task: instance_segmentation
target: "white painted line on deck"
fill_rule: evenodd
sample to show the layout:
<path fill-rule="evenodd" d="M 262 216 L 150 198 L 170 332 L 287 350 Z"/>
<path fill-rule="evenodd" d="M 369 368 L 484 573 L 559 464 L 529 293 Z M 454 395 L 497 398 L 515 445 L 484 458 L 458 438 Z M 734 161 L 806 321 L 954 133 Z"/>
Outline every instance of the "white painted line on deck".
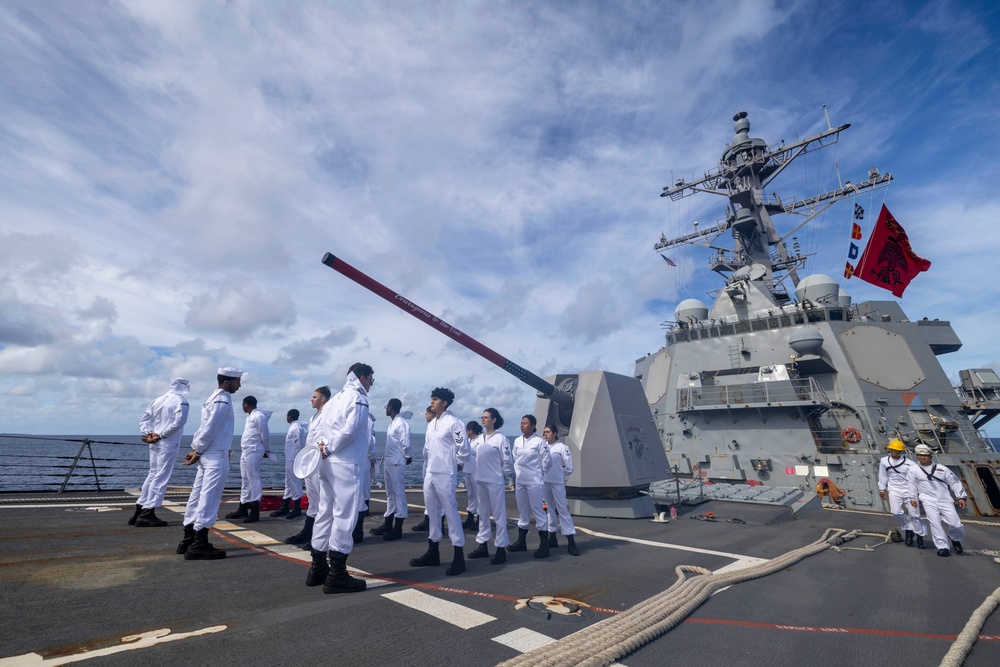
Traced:
<path fill-rule="evenodd" d="M 132 650 L 148 648 L 163 643 L 175 641 L 197 636 L 222 632 L 228 628 L 224 624 L 205 628 L 191 632 L 172 634 L 170 629 L 160 629 L 120 638 L 123 644 L 71 655 L 57 656 L 50 658 L 46 658 L 36 653 L 31 653 L 4 658 L 0 658 L 0 667 L 28 667 L 37 665 L 46 667 L 67 664 L 71 663 Z"/>
<path fill-rule="evenodd" d="M 459 604 L 443 600 L 414 589 L 406 589 L 399 591 L 383 594 L 384 597 L 452 624 L 463 629 L 469 629 L 496 620 L 495 618 Z"/>
<path fill-rule="evenodd" d="M 548 645 L 556 641 L 555 639 L 526 628 L 520 628 L 518 629 L 493 638 L 492 640 L 517 651 L 523 653 Z"/>
<path fill-rule="evenodd" d="M 265 534 L 250 530 L 234 530 L 229 533 L 232 536 L 258 546 L 267 546 L 280 544 L 279 541 Z"/>
<path fill-rule="evenodd" d="M 710 550 L 687 546 L 641 539 L 617 535 L 602 533 L 577 526 L 576 529 L 589 535 L 634 543 L 649 546 L 672 549 L 690 552 L 724 557 L 747 563 L 751 565 L 765 562 L 769 559 L 762 559 L 740 554 Z"/>

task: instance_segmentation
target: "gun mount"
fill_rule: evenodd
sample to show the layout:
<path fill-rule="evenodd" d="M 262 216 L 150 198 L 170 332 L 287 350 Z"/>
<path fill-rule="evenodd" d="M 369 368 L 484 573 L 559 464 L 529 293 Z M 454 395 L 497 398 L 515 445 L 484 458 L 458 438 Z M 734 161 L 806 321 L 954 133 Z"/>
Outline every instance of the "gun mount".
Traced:
<path fill-rule="evenodd" d="M 513 362 L 332 254 L 327 252 L 321 260 L 324 264 L 447 336 L 484 359 L 498 366 L 537 391 L 535 415 L 541 424 L 552 422 L 558 426 L 560 438 L 572 449 L 577 468 L 567 480 L 568 507 L 574 515 L 639 518 L 653 516 L 655 509 L 649 497 L 639 493 L 651 483 L 666 476 L 668 464 L 642 385 L 636 378 L 600 371 L 556 375 L 551 380 L 542 378 Z"/>

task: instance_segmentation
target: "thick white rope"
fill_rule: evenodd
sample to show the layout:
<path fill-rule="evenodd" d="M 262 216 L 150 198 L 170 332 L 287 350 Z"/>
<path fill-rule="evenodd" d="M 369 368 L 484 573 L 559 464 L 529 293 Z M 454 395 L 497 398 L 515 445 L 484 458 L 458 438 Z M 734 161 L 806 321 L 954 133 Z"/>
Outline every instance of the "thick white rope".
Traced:
<path fill-rule="evenodd" d="M 973 645 L 977 639 L 986 620 L 1000 603 L 1000 588 L 997 588 L 975 611 L 940 663 L 941 667 L 960 667 L 964 662 Z"/>

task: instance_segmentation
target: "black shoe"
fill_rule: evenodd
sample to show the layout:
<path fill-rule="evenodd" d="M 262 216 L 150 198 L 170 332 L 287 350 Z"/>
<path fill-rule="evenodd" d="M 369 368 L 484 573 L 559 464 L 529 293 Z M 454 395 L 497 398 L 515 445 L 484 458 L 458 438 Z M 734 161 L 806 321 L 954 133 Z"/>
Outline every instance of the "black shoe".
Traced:
<path fill-rule="evenodd" d="M 579 556 L 579 551 L 576 544 L 574 535 L 567 535 L 568 548 L 567 549 L 568 553 L 573 556 Z"/>
<path fill-rule="evenodd" d="M 194 538 L 194 524 L 189 524 L 184 526 L 183 527 L 183 537 L 178 546 L 176 552 L 178 554 L 185 554 L 192 543 Z"/>
<path fill-rule="evenodd" d="M 914 532 L 911 530 L 905 530 L 904 537 L 904 542 L 906 546 L 913 546 L 914 542 Z"/>
<path fill-rule="evenodd" d="M 518 528 L 518 539 L 508 547 L 506 551 L 513 552 L 521 552 L 527 550 L 526 537 L 528 533 L 528 529 Z"/>
<path fill-rule="evenodd" d="M 141 504 L 136 504 L 135 509 L 133 514 L 130 518 L 127 523 L 130 526 L 134 526 L 139 516 L 142 512 L 143 508 Z"/>
<path fill-rule="evenodd" d="M 357 517 L 356 524 L 352 533 L 353 544 L 359 544 L 363 542 L 364 530 L 364 525 L 363 523 L 366 512 L 359 512 Z"/>
<path fill-rule="evenodd" d="M 490 563 L 494 565 L 501 564 L 506 562 L 506 548 L 502 547 L 497 547 L 496 551 L 493 557 L 491 558 Z"/>
<path fill-rule="evenodd" d="M 393 527 L 383 535 L 383 541 L 393 541 L 402 539 L 402 528 L 404 519 L 399 518 L 395 518 Z"/>
<path fill-rule="evenodd" d="M 151 508 L 147 509 L 144 509 L 135 522 L 135 527 L 164 527 L 168 525 L 168 522 L 160 519 L 155 515 L 155 508 Z"/>
<path fill-rule="evenodd" d="M 477 548 L 468 554 L 468 558 L 471 559 L 487 558 L 490 554 L 489 555 L 488 547 L 487 543 L 478 543 Z"/>
<path fill-rule="evenodd" d="M 247 517 L 249 514 L 249 503 L 240 503 L 238 509 L 225 515 L 224 518 L 228 520 L 242 519 Z"/>
<path fill-rule="evenodd" d="M 549 549 L 548 531 L 538 531 L 540 542 L 539 548 L 533 552 L 533 557 L 539 559 L 549 557 L 550 554 Z"/>
<path fill-rule="evenodd" d="M 446 571 L 446 575 L 451 576 L 455 576 L 464 573 L 466 569 L 463 547 L 455 546 L 453 560 L 452 562 Z"/>
<path fill-rule="evenodd" d="M 952 545 L 957 555 L 958 554 L 964 554 L 964 549 L 961 542 L 953 540 Z"/>
<path fill-rule="evenodd" d="M 412 526 L 411 527 L 411 531 L 418 532 L 429 532 L 429 520 L 427 515 L 425 514 L 420 522 Z"/>
<path fill-rule="evenodd" d="M 287 516 L 290 512 L 290 498 L 283 498 L 281 505 L 278 510 L 270 513 L 270 516 L 275 518 Z"/>
<path fill-rule="evenodd" d="M 247 517 L 243 519 L 242 523 L 246 524 L 251 523 L 258 522 L 260 517 L 259 509 L 260 501 L 258 500 L 248 504 L 248 512 Z"/>
<path fill-rule="evenodd" d="M 383 535 L 392 530 L 394 514 L 390 514 L 384 518 L 383 524 L 374 528 L 369 530 L 369 533 L 376 535 Z"/>
<path fill-rule="evenodd" d="M 296 545 L 308 545 L 311 540 L 314 521 L 314 517 L 307 516 L 303 527 L 300 532 L 294 535 L 287 537 L 284 541 L 285 544 Z"/>
<path fill-rule="evenodd" d="M 941 557 L 949 557 L 950 555 L 950 550 L 946 548 L 942 548 L 937 550 L 937 555 Z"/>
<path fill-rule="evenodd" d="M 316 586 L 324 583 L 330 571 L 330 567 L 327 560 L 327 552 L 321 551 L 311 550 L 312 563 L 307 574 L 306 583 L 307 586 Z"/>
<path fill-rule="evenodd" d="M 366 581 L 352 577 L 348 574 L 346 566 L 347 555 L 336 551 L 329 551 L 330 572 L 324 583 L 323 590 L 324 594 L 351 593 L 364 591 L 367 585 Z"/>
<path fill-rule="evenodd" d="M 467 518 L 462 522 L 461 527 L 465 530 L 470 530 L 473 526 L 475 522 L 475 515 L 471 511 L 467 513 Z"/>
<path fill-rule="evenodd" d="M 548 534 L 548 548 L 558 548 L 557 532 L 550 530 Z"/>
<path fill-rule="evenodd" d="M 439 543 L 428 540 L 428 549 L 421 557 L 410 559 L 410 565 L 414 567 L 431 566 L 435 566 L 440 565 L 439 547 Z"/>
<path fill-rule="evenodd" d="M 924 542 L 924 540 L 922 536 L 917 535 L 916 538 L 916 548 L 922 550 L 927 548 Z"/>
<path fill-rule="evenodd" d="M 212 560 L 225 558 L 227 551 L 216 549 L 208 540 L 208 534 L 209 530 L 207 527 L 200 530 L 195 531 L 193 542 L 187 549 L 184 555 L 185 560 Z"/>
<path fill-rule="evenodd" d="M 294 501 L 294 506 L 285 518 L 287 520 L 291 520 L 296 519 L 302 515 L 301 503 L 301 499 L 299 499 Z"/>

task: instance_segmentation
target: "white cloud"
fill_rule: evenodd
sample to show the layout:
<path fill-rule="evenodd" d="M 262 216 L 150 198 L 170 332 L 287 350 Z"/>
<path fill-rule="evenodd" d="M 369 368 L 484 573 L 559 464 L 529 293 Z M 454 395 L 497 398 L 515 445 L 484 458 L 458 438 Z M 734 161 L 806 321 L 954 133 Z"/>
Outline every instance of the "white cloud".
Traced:
<path fill-rule="evenodd" d="M 264 290 L 251 285 L 239 284 L 224 286 L 216 292 L 197 295 L 192 300 L 184 323 L 194 331 L 227 334 L 236 338 L 243 338 L 261 330 L 271 328 L 284 329 L 294 325 L 296 318 L 294 301 L 284 290 Z"/>

